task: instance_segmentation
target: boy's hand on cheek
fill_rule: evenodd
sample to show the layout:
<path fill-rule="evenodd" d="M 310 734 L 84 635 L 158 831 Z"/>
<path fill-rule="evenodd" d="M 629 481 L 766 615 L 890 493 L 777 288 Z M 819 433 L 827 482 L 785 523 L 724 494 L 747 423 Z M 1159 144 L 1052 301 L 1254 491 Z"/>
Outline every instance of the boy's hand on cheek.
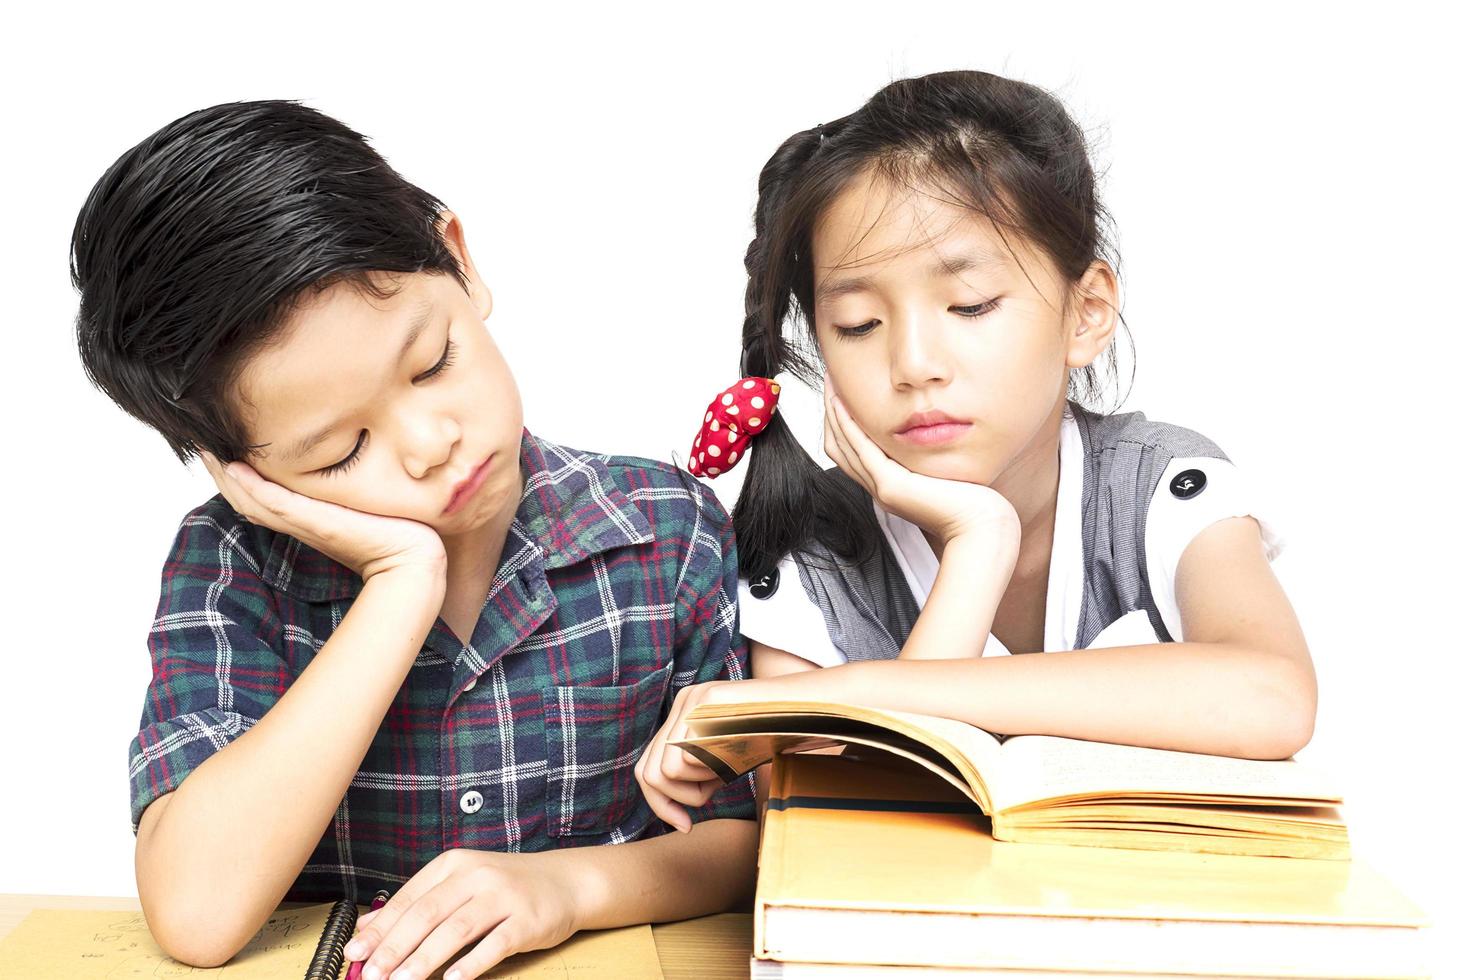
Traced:
<path fill-rule="evenodd" d="M 575 878 L 570 861 L 557 860 L 557 854 L 514 854 L 460 849 L 444 852 L 412 877 L 384 907 L 364 919 L 346 954 L 349 960 L 367 959 L 362 974 L 365 980 L 424 980 L 468 945 L 474 947 L 445 971 L 446 980 L 473 980 L 514 953 L 551 947 L 564 941 L 579 929 L 577 896 L 587 888 Z"/>
<path fill-rule="evenodd" d="M 248 520 L 295 538 L 356 572 L 365 582 L 374 575 L 396 569 L 408 569 L 436 576 L 442 581 L 447 564 L 443 541 L 433 528 L 414 520 L 370 514 L 301 494 L 265 479 L 245 462 L 234 462 L 222 467 L 218 459 L 201 450 L 200 457 L 223 495 L 234 509 Z"/>
<path fill-rule="evenodd" d="M 824 449 L 845 473 L 859 482 L 884 509 L 917 525 L 949 543 L 963 536 L 973 536 L 1007 547 L 1019 547 L 1021 532 L 1019 518 L 1009 500 L 991 488 L 982 484 L 932 477 L 913 472 L 886 455 L 855 422 L 829 384 L 825 387 L 825 418 Z"/>

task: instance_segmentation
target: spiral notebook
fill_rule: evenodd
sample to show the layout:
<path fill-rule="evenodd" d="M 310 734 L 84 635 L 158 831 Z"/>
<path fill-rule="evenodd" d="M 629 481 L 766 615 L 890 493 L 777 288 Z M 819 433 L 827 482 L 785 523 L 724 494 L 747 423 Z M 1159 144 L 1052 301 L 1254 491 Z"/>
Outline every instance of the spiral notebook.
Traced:
<path fill-rule="evenodd" d="M 221 968 L 188 968 L 166 956 L 153 940 L 141 912 L 46 909 L 34 910 L 0 941 L 0 980 L 33 980 L 63 976 L 71 980 L 115 980 L 138 977 L 184 976 L 222 980 L 277 980 L 294 977 L 337 979 L 345 974 L 342 949 L 355 927 L 359 909 L 346 901 L 276 911 L 244 949 Z M 579 934 L 557 948 L 512 956 L 485 977 L 538 979 L 554 977 L 645 978 L 663 975 L 649 925 Z"/>

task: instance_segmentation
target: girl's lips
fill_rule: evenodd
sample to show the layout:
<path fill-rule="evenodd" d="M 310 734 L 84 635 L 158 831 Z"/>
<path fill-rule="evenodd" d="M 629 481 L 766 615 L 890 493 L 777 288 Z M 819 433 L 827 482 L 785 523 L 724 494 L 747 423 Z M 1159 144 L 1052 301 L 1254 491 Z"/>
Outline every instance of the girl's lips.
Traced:
<path fill-rule="evenodd" d="M 480 488 L 489 472 L 490 464 L 493 459 L 493 454 L 476 468 L 463 484 L 456 488 L 444 510 L 443 515 L 451 514 L 461 506 Z"/>
<path fill-rule="evenodd" d="M 958 438 L 971 427 L 971 423 L 947 421 L 929 425 L 918 425 L 896 433 L 898 439 L 921 445 L 936 445 L 945 443 Z"/>

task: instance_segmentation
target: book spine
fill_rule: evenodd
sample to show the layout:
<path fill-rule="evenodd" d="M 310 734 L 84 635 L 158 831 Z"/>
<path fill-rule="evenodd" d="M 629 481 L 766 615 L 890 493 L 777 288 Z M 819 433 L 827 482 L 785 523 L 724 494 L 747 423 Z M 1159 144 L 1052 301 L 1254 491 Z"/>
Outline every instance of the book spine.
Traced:
<path fill-rule="evenodd" d="M 756 957 L 767 956 L 765 941 L 765 923 L 768 906 L 766 896 L 773 887 L 771 876 L 777 873 L 783 873 L 787 863 L 785 859 L 785 813 L 769 804 L 772 800 L 787 800 L 791 794 L 790 775 L 785 756 L 777 755 L 771 763 L 771 777 L 759 851 L 757 885 L 753 911 L 754 948 Z"/>

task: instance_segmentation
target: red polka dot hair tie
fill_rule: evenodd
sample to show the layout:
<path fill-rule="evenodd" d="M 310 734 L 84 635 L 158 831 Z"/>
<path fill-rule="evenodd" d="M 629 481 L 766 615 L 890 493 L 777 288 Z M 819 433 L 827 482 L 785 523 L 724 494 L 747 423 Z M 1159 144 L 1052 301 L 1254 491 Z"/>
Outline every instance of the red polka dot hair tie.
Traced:
<path fill-rule="evenodd" d="M 691 449 L 687 469 L 696 476 L 714 477 L 734 467 L 744 453 L 752 437 L 765 429 L 769 424 L 777 404 L 780 385 L 768 379 L 749 376 L 730 386 L 711 402 Z"/>

